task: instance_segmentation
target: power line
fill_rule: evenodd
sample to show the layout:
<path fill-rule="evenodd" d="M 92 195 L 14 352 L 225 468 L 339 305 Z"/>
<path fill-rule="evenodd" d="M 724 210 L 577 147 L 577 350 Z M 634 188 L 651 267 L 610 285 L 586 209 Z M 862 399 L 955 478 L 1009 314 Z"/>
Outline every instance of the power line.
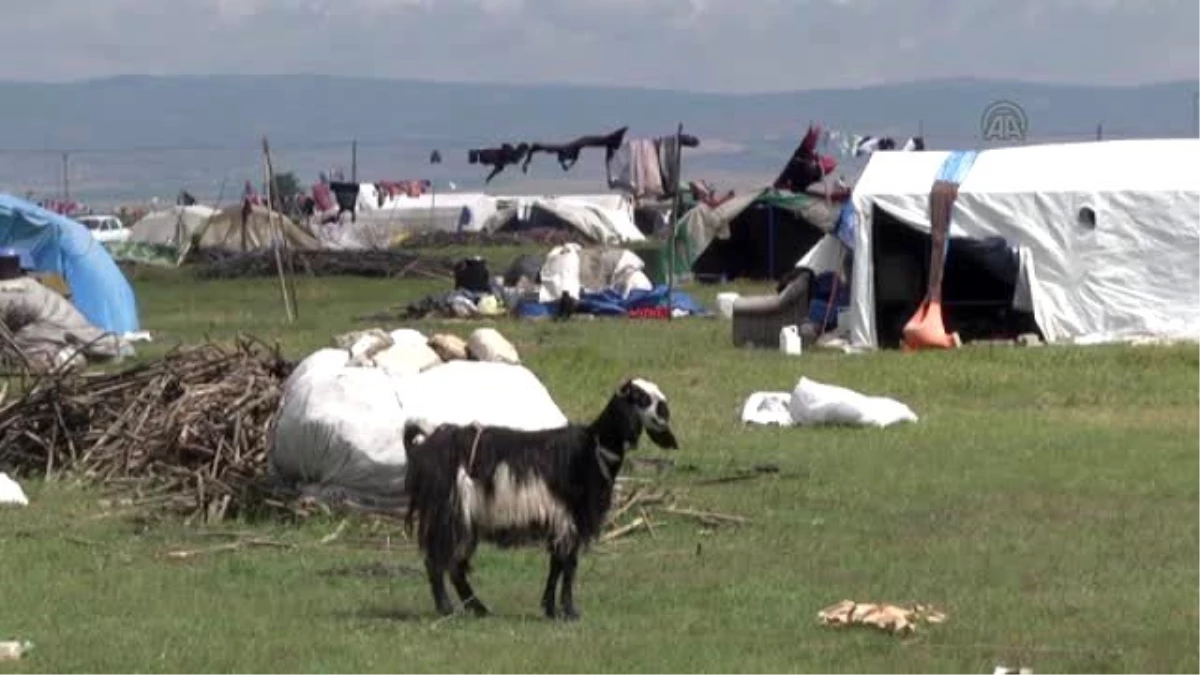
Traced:
<path fill-rule="evenodd" d="M 222 152 L 254 154 L 258 151 L 251 141 L 244 145 L 212 144 L 133 145 L 122 147 L 14 147 L 0 148 L 0 154 L 11 155 L 102 155 Z M 357 144 L 363 150 L 403 147 L 435 147 L 439 145 L 464 146 L 506 142 L 506 137 L 487 139 L 433 139 L 423 138 L 357 139 L 352 138 L 297 142 L 273 142 L 273 146 L 283 151 L 295 152 L 345 149 Z M 948 143 L 960 144 L 968 142 L 977 143 L 983 140 L 980 134 L 957 132 L 942 133 L 927 127 L 922 121 L 917 135 L 922 135 L 942 146 Z M 1104 128 L 1105 138 L 1129 138 L 1188 137 L 1193 135 L 1191 130 L 1165 130 L 1155 133 L 1143 131 L 1113 130 Z M 1027 138 L 1026 142 L 1048 140 L 1095 137 L 1095 128 L 1087 130 L 1040 130 Z M 727 141 L 760 144 L 786 144 L 799 141 L 799 132 L 794 139 L 768 141 L 756 139 L 721 138 Z M 720 139 L 720 134 L 709 134 Z"/>

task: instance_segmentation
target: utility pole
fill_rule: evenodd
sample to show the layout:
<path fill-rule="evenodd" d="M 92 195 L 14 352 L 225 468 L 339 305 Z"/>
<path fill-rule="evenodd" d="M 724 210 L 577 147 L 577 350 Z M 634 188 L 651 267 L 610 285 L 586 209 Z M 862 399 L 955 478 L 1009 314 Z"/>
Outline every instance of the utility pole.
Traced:
<path fill-rule="evenodd" d="M 64 151 L 62 154 L 62 174 L 63 196 L 63 201 L 69 201 L 70 197 L 69 174 L 69 152 Z"/>
<path fill-rule="evenodd" d="M 357 139 L 352 140 L 351 155 L 351 183 L 357 183 Z"/>
<path fill-rule="evenodd" d="M 1099 141 L 1103 140 L 1103 122 L 1097 124 L 1096 131 L 1096 140 Z"/>

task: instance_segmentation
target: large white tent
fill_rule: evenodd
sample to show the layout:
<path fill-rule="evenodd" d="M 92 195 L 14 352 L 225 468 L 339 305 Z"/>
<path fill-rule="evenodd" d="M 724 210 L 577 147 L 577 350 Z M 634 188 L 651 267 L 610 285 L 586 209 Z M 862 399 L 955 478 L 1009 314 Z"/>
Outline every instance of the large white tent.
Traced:
<path fill-rule="evenodd" d="M 1019 304 L 1027 304 L 1048 342 L 1107 342 L 1142 337 L 1200 340 L 1200 139 L 1154 139 L 1025 146 L 980 151 L 960 185 L 951 220 L 951 237 L 1001 237 L 1018 249 L 1020 266 L 1017 294 Z M 921 233 L 929 233 L 929 192 L 950 152 L 875 152 L 857 184 L 852 197 L 853 265 L 849 332 L 853 346 L 877 348 L 872 220 L 880 211 Z M 842 242 L 830 235 L 799 262 L 820 272 L 839 258 Z"/>

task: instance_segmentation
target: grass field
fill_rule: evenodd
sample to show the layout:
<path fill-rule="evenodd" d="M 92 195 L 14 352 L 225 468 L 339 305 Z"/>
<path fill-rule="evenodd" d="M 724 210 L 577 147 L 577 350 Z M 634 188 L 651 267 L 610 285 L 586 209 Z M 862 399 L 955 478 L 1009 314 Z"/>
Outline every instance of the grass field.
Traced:
<path fill-rule="evenodd" d="M 1036 672 L 1194 672 L 1198 670 L 1198 360 L 1196 347 L 968 348 L 952 353 L 843 355 L 810 353 L 798 358 L 732 349 L 728 322 L 696 319 L 673 322 L 596 320 L 562 324 L 498 322 L 570 417 L 590 418 L 621 378 L 635 373 L 658 382 L 670 396 L 681 449 L 668 481 L 689 503 L 752 518 L 750 526 L 704 533 L 683 519 L 597 548 L 581 563 L 578 597 L 584 620 L 575 624 L 550 623 L 537 614 L 546 561 L 541 553 L 480 551 L 474 585 L 496 616 L 437 621 L 415 550 L 399 541 L 389 551 L 355 544 L 387 540 L 363 520 L 331 544 L 318 543 L 338 525 L 332 518 L 295 526 L 234 523 L 221 527 L 297 544 L 294 549 L 252 548 L 170 562 L 159 553 L 221 542 L 213 533 L 166 522 L 110 517 L 94 492 L 60 483 L 30 484 L 31 507 L 0 512 L 0 638 L 30 638 L 37 647 L 27 661 L 0 665 L 0 672 L 509 672 L 765 672 L 990 672 L 998 664 L 1031 666 Z M 159 336 L 149 355 L 177 342 L 229 336 L 240 330 L 281 341 L 289 354 L 300 357 L 342 331 L 365 326 L 352 320 L 440 289 L 436 282 L 299 279 L 300 321 L 286 328 L 274 281 L 200 282 L 179 274 L 136 277 L 145 326 Z M 917 424 L 883 430 L 742 428 L 737 417 L 746 395 L 757 390 L 791 390 L 800 375 L 874 394 L 891 395 L 911 405 L 923 419 Z M 843 599 L 936 604 L 950 619 L 909 639 L 820 627 L 815 612 Z M 779 474 L 713 486 L 696 483 L 765 461 L 779 465 Z M 712 289 L 696 292 L 711 303 Z"/>

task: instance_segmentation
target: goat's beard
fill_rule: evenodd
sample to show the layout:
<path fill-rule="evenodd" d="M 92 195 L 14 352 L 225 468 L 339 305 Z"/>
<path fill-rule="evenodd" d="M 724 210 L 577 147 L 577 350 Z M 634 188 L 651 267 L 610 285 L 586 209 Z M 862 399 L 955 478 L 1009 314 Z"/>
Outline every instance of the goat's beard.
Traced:
<path fill-rule="evenodd" d="M 649 437 L 655 444 L 664 449 L 678 449 L 678 443 L 672 431 L 667 426 L 661 429 L 657 429 L 647 426 L 645 431 Z"/>

